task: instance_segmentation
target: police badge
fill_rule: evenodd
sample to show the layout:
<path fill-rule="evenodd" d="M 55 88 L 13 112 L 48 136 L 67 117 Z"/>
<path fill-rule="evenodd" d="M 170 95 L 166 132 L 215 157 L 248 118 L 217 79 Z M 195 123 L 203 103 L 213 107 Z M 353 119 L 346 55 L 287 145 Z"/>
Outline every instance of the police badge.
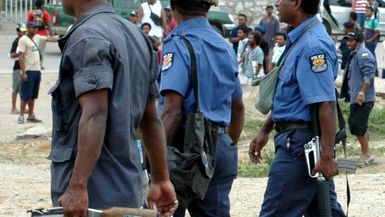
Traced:
<path fill-rule="evenodd" d="M 311 57 L 310 56 L 311 67 L 313 72 L 317 73 L 322 72 L 326 70 L 328 66 L 327 65 L 326 59 L 324 54 L 317 54 L 319 55 L 315 55 Z"/>

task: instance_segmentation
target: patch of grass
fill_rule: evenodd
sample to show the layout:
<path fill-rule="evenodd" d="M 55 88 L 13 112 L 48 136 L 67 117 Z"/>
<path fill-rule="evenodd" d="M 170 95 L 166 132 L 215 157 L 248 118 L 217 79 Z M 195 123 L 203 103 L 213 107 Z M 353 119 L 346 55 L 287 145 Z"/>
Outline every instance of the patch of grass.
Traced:
<path fill-rule="evenodd" d="M 250 161 L 248 156 L 239 159 L 238 165 L 238 175 L 241 177 L 262 177 L 267 176 L 271 163 L 274 157 L 274 149 L 272 144 L 273 140 L 273 133 L 271 133 L 269 142 L 264 149 L 262 155 L 264 161 L 260 164 L 255 164 Z M 378 141 L 385 140 L 385 108 L 381 109 L 373 109 L 369 118 L 370 141 L 373 152 L 374 155 L 378 157 L 385 157 L 385 145 Z M 263 123 L 263 120 L 253 119 L 247 119 L 250 117 L 246 117 L 244 128 L 240 140 L 239 144 L 243 144 L 239 148 L 248 150 L 248 144 L 254 137 L 259 130 Z M 348 139 L 352 144 L 348 145 L 348 156 L 353 157 L 359 156 L 360 152 L 360 147 L 355 136 L 352 136 L 349 131 L 348 122 L 349 108 L 349 104 L 340 101 L 341 108 L 345 118 L 346 124 L 346 128 Z M 338 144 L 336 147 L 337 156 L 343 156 L 343 152 L 342 145 Z"/>
<path fill-rule="evenodd" d="M 247 144 L 254 138 L 256 134 L 264 123 L 264 121 L 256 119 L 249 119 L 247 116 L 244 124 L 243 131 L 240 138 L 239 143 L 240 144 Z"/>
<path fill-rule="evenodd" d="M 274 149 L 272 144 L 268 143 L 265 147 L 262 152 L 262 162 L 259 164 L 255 164 L 251 162 L 249 158 L 245 159 L 241 159 L 238 163 L 238 175 L 241 177 L 264 177 L 268 175 L 269 169 L 270 166 L 274 157 Z"/>
<path fill-rule="evenodd" d="M 371 112 L 370 114 L 368 123 L 370 135 L 370 139 L 373 141 L 384 140 L 385 138 L 385 110 L 384 108 L 380 109 L 374 108 Z M 354 138 L 355 137 L 351 135 L 349 131 L 348 120 L 349 112 L 349 104 L 344 102 L 340 102 L 340 104 L 342 112 L 343 112 L 346 123 L 346 129 L 348 133 L 348 137 L 350 138 Z"/>

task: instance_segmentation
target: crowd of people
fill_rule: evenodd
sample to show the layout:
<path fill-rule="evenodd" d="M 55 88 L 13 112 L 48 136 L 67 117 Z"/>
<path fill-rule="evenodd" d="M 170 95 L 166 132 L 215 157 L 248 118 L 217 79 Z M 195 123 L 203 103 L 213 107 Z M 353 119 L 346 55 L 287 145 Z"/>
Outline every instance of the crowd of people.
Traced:
<path fill-rule="evenodd" d="M 264 78 L 277 64 L 281 64 L 273 100 L 272 110 L 250 144 L 249 155 L 252 162 L 260 163 L 262 150 L 269 138 L 271 131 L 275 130 L 274 145 L 276 154 L 271 166 L 260 216 L 319 216 L 316 180 L 307 174 L 304 146 L 315 136 L 312 123 L 317 118 L 322 148 L 321 158 L 314 166 L 312 174 L 321 173 L 330 184 L 330 201 L 332 216 L 345 216 L 334 189 L 333 178 L 338 172 L 334 154 L 336 123 L 336 106 L 335 80 L 339 70 L 336 46 L 317 17 L 320 0 L 277 1 L 275 7 L 279 13 L 279 19 L 273 15 L 274 6 L 266 5 L 266 14 L 254 29 L 247 26 L 247 16 L 241 12 L 238 16 L 238 26 L 232 30 L 228 42 L 212 28 L 206 17 L 210 7 L 218 4 L 218 0 L 171 0 L 169 6 L 162 8 L 157 0 L 149 0 L 141 4 L 138 11 L 130 13 L 130 22 L 115 14 L 113 7 L 102 0 L 62 0 L 64 11 L 78 20 L 59 42 L 62 53 L 58 79 L 50 91 L 52 98 L 53 128 L 51 154 L 51 195 L 53 206 L 63 206 L 65 216 L 87 216 L 87 207 L 101 209 L 117 206 L 141 208 L 156 208 L 162 216 L 184 217 L 187 209 L 191 216 L 230 216 L 229 192 L 237 173 L 237 144 L 244 125 L 245 111 L 242 95 L 242 84 L 249 85 L 257 78 Z M 357 163 L 365 165 L 375 161 L 369 150 L 368 118 L 375 99 L 374 80 L 376 65 L 374 50 L 379 34 L 375 10 L 369 3 L 365 6 L 366 20 L 362 21 L 361 10 L 365 1 L 355 0 L 349 21 L 344 24 L 345 37 L 340 46 L 343 55 L 341 66 L 345 71 L 341 96 L 351 103 L 349 121 L 350 132 L 357 137 L 363 149 Z M 36 9 L 29 12 L 27 24 L 18 24 L 16 37 L 11 50 L 11 57 L 16 58 L 13 77 L 12 112 L 19 114 L 18 123 L 39 122 L 34 113 L 34 103 L 38 95 L 45 42 L 58 40 L 53 34 L 41 0 L 35 0 Z M 147 197 L 142 193 L 143 163 L 140 144 L 143 144 L 151 176 Z M 22 105 L 17 110 L 16 99 L 19 91 Z M 280 22 L 288 24 L 288 29 L 280 29 Z"/>

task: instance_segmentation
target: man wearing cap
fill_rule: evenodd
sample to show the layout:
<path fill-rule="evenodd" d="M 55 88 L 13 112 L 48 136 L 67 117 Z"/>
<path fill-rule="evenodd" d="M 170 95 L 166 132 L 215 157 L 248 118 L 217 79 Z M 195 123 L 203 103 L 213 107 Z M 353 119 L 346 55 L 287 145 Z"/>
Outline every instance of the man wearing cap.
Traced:
<path fill-rule="evenodd" d="M 38 45 L 42 42 L 55 42 L 58 40 L 53 36 L 44 36 L 36 35 L 39 27 L 34 20 L 27 23 L 27 34 L 23 35 L 19 40 L 18 44 L 19 54 L 19 62 L 22 80 L 21 84 L 20 93 L 21 102 L 20 115 L 18 119 L 18 123 L 21 124 L 25 123 L 25 121 L 32 123 L 39 123 L 42 121 L 35 117 L 34 110 L 35 105 L 35 101 L 38 97 L 39 90 L 41 78 L 41 54 Z M 29 108 L 27 120 L 25 120 L 24 115 L 26 108 L 27 103 Z"/>
<path fill-rule="evenodd" d="M 14 59 L 15 59 L 13 70 L 12 92 L 12 105 L 11 114 L 19 114 L 19 111 L 16 106 L 17 96 L 20 90 L 21 78 L 20 68 L 19 63 L 18 56 L 19 58 L 18 46 L 18 42 L 21 37 L 27 32 L 27 29 L 24 23 L 20 23 L 16 29 L 18 35 L 13 42 L 11 48 L 10 53 L 10 57 Z"/>
<path fill-rule="evenodd" d="M 25 123 L 24 113 L 25 113 L 26 106 L 28 103 L 28 114 L 27 121 L 33 123 L 38 123 L 42 121 L 35 117 L 34 111 L 35 105 L 35 101 L 38 97 L 39 90 L 41 78 L 40 53 L 37 43 L 34 39 L 34 37 L 37 33 L 38 27 L 34 21 L 27 22 L 27 34 L 23 35 L 19 40 L 18 44 L 19 54 L 19 62 L 22 80 L 20 91 L 21 105 L 20 111 L 20 115 L 18 119 L 18 123 L 21 124 Z"/>
<path fill-rule="evenodd" d="M 249 155 L 253 163 L 261 163 L 261 151 L 268 141 L 270 132 L 274 129 L 278 133 L 274 136 L 275 154 L 269 172 L 269 177 L 259 217 L 278 217 L 320 216 L 321 211 L 318 207 L 318 198 L 317 180 L 309 175 L 304 150 L 304 145 L 311 141 L 315 135 L 311 123 L 314 117 L 319 120 L 320 138 L 322 149 L 321 157 L 311 172 L 314 176 L 319 171 L 330 183 L 330 200 L 332 217 L 342 217 L 346 216 L 337 200 L 332 177 L 337 174 L 337 166 L 334 156 L 334 150 L 336 130 L 336 101 L 334 81 L 338 73 L 338 60 L 335 46 L 322 24 L 317 18 L 320 0 L 304 0 L 298 1 L 283 0 L 277 1 L 275 5 L 279 13 L 280 22 L 289 23 L 287 46 L 283 55 L 287 55 L 286 61 L 282 65 L 273 98 L 273 107 L 271 112 L 255 137 L 250 143 Z M 317 115 L 312 115 L 313 109 L 317 111 Z"/>
<path fill-rule="evenodd" d="M 371 153 L 369 146 L 368 118 L 374 105 L 375 97 L 374 79 L 375 73 L 377 67 L 375 58 L 368 48 L 366 48 L 363 43 L 363 36 L 361 32 L 355 31 L 357 32 L 349 32 L 347 35 L 348 38 L 347 45 L 351 53 L 350 59 L 346 67 L 348 68 L 347 72 L 349 81 L 350 105 L 350 112 L 348 121 L 351 134 L 356 136 L 361 146 L 361 153 L 358 162 L 359 166 L 367 165 L 374 162 L 374 157 Z"/>
<path fill-rule="evenodd" d="M 139 208 L 143 206 L 142 178 L 142 169 L 135 134 L 140 129 L 144 145 L 151 168 L 151 181 L 148 204 L 152 209 L 155 204 L 162 217 L 171 215 L 177 206 L 176 196 L 168 174 L 164 128 L 157 114 L 156 106 L 158 69 L 157 59 L 146 36 L 129 21 L 116 14 L 112 6 L 104 0 L 62 0 L 63 9 L 66 14 L 76 17 L 76 21 L 70 31 L 59 42 L 59 46 L 62 51 L 62 56 L 57 83 L 51 88 L 53 121 L 52 147 L 49 157 L 51 161 L 51 198 L 54 206 L 63 206 L 65 216 L 87 216 L 87 208 L 103 209 L 113 207 L 126 207 Z"/>
<path fill-rule="evenodd" d="M 194 111 L 195 105 L 199 105 L 199 111 L 218 129 L 218 133 L 215 154 L 215 170 L 203 200 L 195 197 L 186 207 L 182 207 L 175 212 L 174 217 L 185 216 L 186 208 L 192 217 L 229 217 L 230 207 L 229 195 L 233 181 L 237 174 L 237 143 L 243 127 L 244 109 L 240 84 L 238 77 L 238 66 L 236 57 L 232 47 L 211 27 L 206 17 L 207 13 L 212 5 L 217 5 L 218 0 L 171 0 L 171 7 L 178 25 L 174 31 L 164 40 L 163 55 L 163 62 L 161 74 L 160 92 L 164 100 L 160 102 L 162 120 L 165 127 L 168 145 L 184 150 L 183 142 L 177 142 L 180 138 L 177 130 L 184 130 L 186 116 Z M 198 101 L 194 97 L 192 85 L 192 72 L 194 68 L 192 64 L 194 56 L 192 56 L 184 40 L 188 41 L 191 45 L 191 52 L 195 53 L 196 64 Z M 186 182 L 193 182 L 186 177 Z"/>
<path fill-rule="evenodd" d="M 355 30 L 355 23 L 350 21 L 348 21 L 343 24 L 344 28 L 343 32 L 344 32 L 345 35 L 341 41 L 340 44 L 339 48 L 342 54 L 341 69 L 344 70 L 348 61 L 349 55 L 350 55 L 350 51 L 347 46 L 347 42 L 348 38 L 346 35 L 347 33 L 352 32 Z"/>
<path fill-rule="evenodd" d="M 137 13 L 136 11 L 132 11 L 130 14 L 129 21 L 130 19 L 130 22 L 137 26 L 139 28 L 140 28 L 140 24 L 138 22 L 138 18 Z"/>

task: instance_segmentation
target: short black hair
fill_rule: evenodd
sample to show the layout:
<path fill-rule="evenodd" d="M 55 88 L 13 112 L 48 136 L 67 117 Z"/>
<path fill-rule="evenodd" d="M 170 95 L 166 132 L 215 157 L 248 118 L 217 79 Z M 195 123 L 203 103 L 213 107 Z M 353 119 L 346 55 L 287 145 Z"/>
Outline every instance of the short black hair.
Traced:
<path fill-rule="evenodd" d="M 170 0 L 170 4 L 172 9 L 175 10 L 175 9 L 179 11 L 182 14 L 192 16 L 205 16 L 209 10 L 211 6 L 208 2 L 203 1 L 187 0 L 182 1 L 174 0 Z"/>
<path fill-rule="evenodd" d="M 241 30 L 242 31 L 247 34 L 248 34 L 249 31 L 248 28 L 244 27 L 239 27 L 238 30 L 239 32 Z"/>
<path fill-rule="evenodd" d="M 315 15 L 317 14 L 319 10 L 320 0 L 302 0 L 301 3 L 301 7 L 303 11 L 304 12 L 309 15 Z"/>
<path fill-rule="evenodd" d="M 150 29 L 151 31 L 152 27 L 151 24 L 146 22 L 141 25 L 141 30 L 143 30 L 144 26 L 148 26 Z"/>
<path fill-rule="evenodd" d="M 352 20 L 355 21 L 357 20 L 357 13 L 353 11 L 352 12 L 351 11 L 349 15 Z"/>
<path fill-rule="evenodd" d="M 355 23 L 350 21 L 345 22 L 343 25 L 345 28 L 351 29 L 354 29 L 355 25 Z"/>
<path fill-rule="evenodd" d="M 262 36 L 259 32 L 255 31 L 253 31 L 248 34 L 254 37 L 253 38 L 257 45 L 259 46 L 262 40 Z"/>
<path fill-rule="evenodd" d="M 287 36 L 286 33 L 280 32 L 279 32 L 274 36 L 283 36 L 284 40 L 286 41 L 287 40 Z"/>
<path fill-rule="evenodd" d="M 267 5 L 265 9 L 265 10 L 270 9 L 274 9 L 273 5 Z"/>
<path fill-rule="evenodd" d="M 35 0 L 35 7 L 40 7 L 40 6 L 44 5 L 44 0 Z"/>
<path fill-rule="evenodd" d="M 372 12 L 374 12 L 374 8 L 370 6 L 367 6 L 366 9 L 368 9 Z"/>
<path fill-rule="evenodd" d="M 242 13 L 238 14 L 238 17 L 241 16 L 245 18 L 247 21 L 247 17 L 248 18 L 246 14 Z"/>

